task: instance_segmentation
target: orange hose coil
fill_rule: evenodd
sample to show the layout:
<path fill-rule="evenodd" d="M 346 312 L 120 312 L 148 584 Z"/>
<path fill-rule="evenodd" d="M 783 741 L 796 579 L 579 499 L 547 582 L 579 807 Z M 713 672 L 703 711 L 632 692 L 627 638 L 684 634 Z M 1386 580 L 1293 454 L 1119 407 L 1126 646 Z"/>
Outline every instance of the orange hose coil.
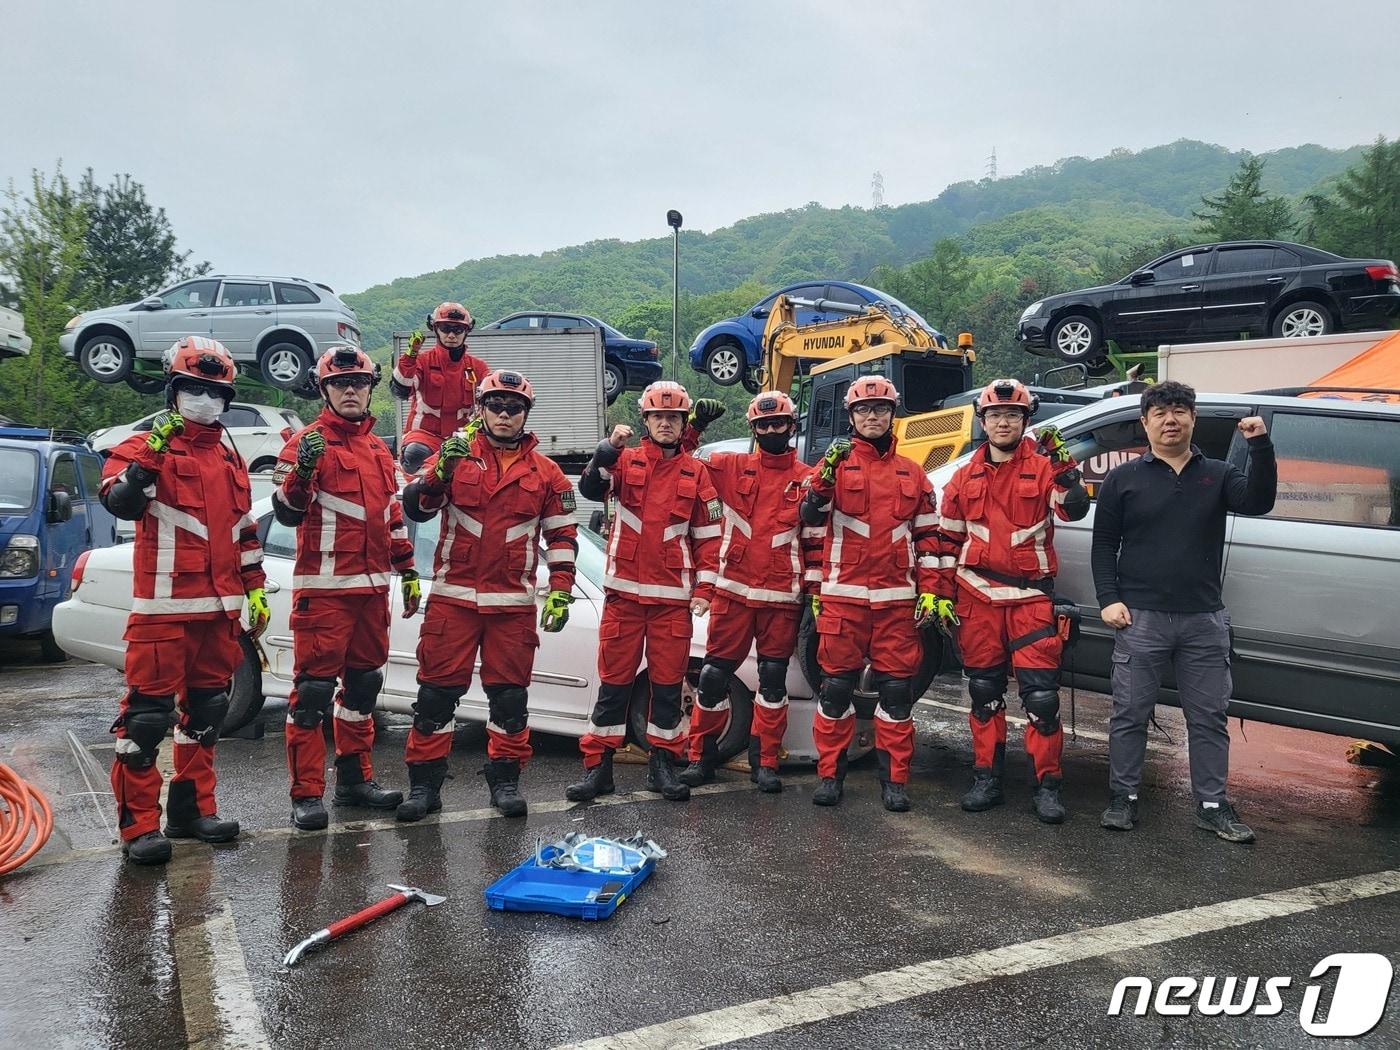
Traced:
<path fill-rule="evenodd" d="M 0 763 L 0 876 L 18 869 L 40 851 L 54 830 L 52 812 L 47 799 L 37 788 L 27 782 L 4 763 Z"/>

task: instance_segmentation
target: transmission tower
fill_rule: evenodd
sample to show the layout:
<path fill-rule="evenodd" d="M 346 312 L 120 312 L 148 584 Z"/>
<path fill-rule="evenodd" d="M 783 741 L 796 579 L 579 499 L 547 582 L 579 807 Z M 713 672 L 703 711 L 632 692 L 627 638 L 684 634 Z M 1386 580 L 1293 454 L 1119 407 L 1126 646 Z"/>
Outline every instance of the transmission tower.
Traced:
<path fill-rule="evenodd" d="M 881 172 L 877 171 L 873 173 L 871 185 L 872 195 L 872 208 L 881 208 L 884 204 L 884 179 Z"/>
<path fill-rule="evenodd" d="M 987 168 L 987 177 L 992 180 L 997 180 L 997 162 L 996 149 L 994 146 L 989 158 Z"/>

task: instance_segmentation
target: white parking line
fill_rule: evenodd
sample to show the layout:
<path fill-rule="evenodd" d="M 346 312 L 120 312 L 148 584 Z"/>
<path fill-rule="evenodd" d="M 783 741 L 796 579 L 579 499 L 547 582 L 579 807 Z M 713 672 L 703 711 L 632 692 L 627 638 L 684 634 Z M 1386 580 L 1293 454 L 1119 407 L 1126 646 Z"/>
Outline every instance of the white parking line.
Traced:
<path fill-rule="evenodd" d="M 235 926 L 230 902 L 225 898 L 205 922 L 175 930 L 173 940 L 187 1045 L 202 1050 L 223 1047 L 256 1050 L 272 1047 L 265 1031 Z"/>
<path fill-rule="evenodd" d="M 1370 898 L 1400 892 L 1400 870 L 1387 870 L 1356 877 L 1319 883 L 1097 927 L 950 958 L 935 959 L 863 977 L 711 1011 L 569 1045 L 567 1050 L 699 1050 L 913 999 L 945 990 L 1061 965 Z"/>

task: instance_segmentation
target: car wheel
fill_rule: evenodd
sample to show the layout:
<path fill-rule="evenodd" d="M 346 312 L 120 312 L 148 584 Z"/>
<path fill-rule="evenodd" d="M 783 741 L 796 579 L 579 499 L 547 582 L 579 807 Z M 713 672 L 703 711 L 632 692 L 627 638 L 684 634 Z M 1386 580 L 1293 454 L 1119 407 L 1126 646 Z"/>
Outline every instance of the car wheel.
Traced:
<path fill-rule="evenodd" d="M 610 405 L 614 403 L 625 388 L 625 375 L 622 369 L 610 362 L 604 365 L 603 385 L 606 404 Z"/>
<path fill-rule="evenodd" d="M 715 345 L 706 354 L 704 361 L 705 371 L 711 380 L 722 386 L 731 386 L 741 381 L 747 372 L 745 356 L 741 347 L 734 343 L 728 342 Z"/>
<path fill-rule="evenodd" d="M 1326 307 L 1318 303 L 1309 301 L 1300 301 L 1289 305 L 1278 314 L 1273 323 L 1272 330 L 1275 338 L 1298 338 L 1320 336 L 1330 333 L 1334 328 L 1330 312 Z"/>
<path fill-rule="evenodd" d="M 152 376 L 133 371 L 125 377 L 125 382 L 128 387 L 139 394 L 146 395 L 158 394 L 163 392 L 166 384 L 164 377 Z"/>
<path fill-rule="evenodd" d="M 130 342 L 120 335 L 98 333 L 85 340 L 78 352 L 78 362 L 81 369 L 88 377 L 101 383 L 110 384 L 121 382 L 128 377 L 134 367 L 134 351 Z"/>
<path fill-rule="evenodd" d="M 819 695 L 821 680 L 821 672 L 818 660 L 818 637 L 814 618 L 809 607 L 805 610 L 800 624 L 796 651 L 800 666 L 815 696 Z M 919 632 L 923 650 L 919 667 L 913 679 L 913 694 L 916 700 L 924 694 L 942 668 L 944 657 L 943 638 L 933 629 L 927 629 Z"/>
<path fill-rule="evenodd" d="M 260 713 L 264 704 L 264 697 L 261 685 L 261 672 L 257 653 L 251 641 L 246 637 L 241 637 L 239 643 L 244 657 L 235 670 L 229 690 L 229 707 L 223 724 L 222 735 L 228 735 L 241 729 L 253 721 Z"/>
<path fill-rule="evenodd" d="M 249 467 L 249 473 L 265 473 L 274 471 L 278 460 L 274 457 L 267 456 L 254 461 Z"/>
<path fill-rule="evenodd" d="M 745 390 L 752 394 L 757 394 L 760 390 L 760 385 L 754 377 L 751 371 L 746 370 L 742 380 L 742 384 Z"/>
<path fill-rule="evenodd" d="M 1050 345 L 1062 360 L 1073 363 L 1089 362 L 1103 357 L 1104 349 L 1100 326 L 1094 319 L 1085 315 L 1072 314 L 1057 321 L 1050 332 Z"/>
<path fill-rule="evenodd" d="M 738 677 L 731 676 L 729 685 L 730 717 L 718 739 L 717 750 L 721 762 L 726 762 L 747 750 L 752 719 L 753 695 Z M 628 718 L 629 740 L 644 753 L 650 750 L 646 738 L 650 693 L 649 679 L 643 671 L 634 683 Z M 698 665 L 689 670 L 682 687 L 682 728 L 688 731 L 690 709 L 695 704 L 697 680 L 699 669 Z"/>
<path fill-rule="evenodd" d="M 69 658 L 64 649 L 58 644 L 51 628 L 38 637 L 40 649 L 40 661 L 45 664 L 66 662 Z"/>
<path fill-rule="evenodd" d="M 306 384 L 312 370 L 312 361 L 306 350 L 295 344 L 285 342 L 272 345 L 263 355 L 260 366 L 263 379 L 269 384 L 279 389 L 296 392 Z"/>

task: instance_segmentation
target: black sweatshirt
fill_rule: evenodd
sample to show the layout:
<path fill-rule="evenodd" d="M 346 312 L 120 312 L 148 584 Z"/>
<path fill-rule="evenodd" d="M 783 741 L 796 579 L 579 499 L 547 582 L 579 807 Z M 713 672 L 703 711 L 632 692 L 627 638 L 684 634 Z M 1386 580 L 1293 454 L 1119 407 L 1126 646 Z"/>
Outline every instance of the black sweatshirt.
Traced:
<path fill-rule="evenodd" d="M 1095 511 L 1091 563 L 1100 608 L 1119 602 L 1131 608 L 1186 613 L 1213 612 L 1223 608 L 1221 593 L 1222 562 L 1226 513 L 1262 515 L 1273 509 L 1278 475 L 1272 442 L 1267 434 L 1249 439 L 1249 467 L 1247 475 L 1227 462 L 1207 458 L 1193 445 L 1192 456 L 1179 474 L 1149 451 L 1140 458 L 1111 470 L 1100 488 Z"/>

